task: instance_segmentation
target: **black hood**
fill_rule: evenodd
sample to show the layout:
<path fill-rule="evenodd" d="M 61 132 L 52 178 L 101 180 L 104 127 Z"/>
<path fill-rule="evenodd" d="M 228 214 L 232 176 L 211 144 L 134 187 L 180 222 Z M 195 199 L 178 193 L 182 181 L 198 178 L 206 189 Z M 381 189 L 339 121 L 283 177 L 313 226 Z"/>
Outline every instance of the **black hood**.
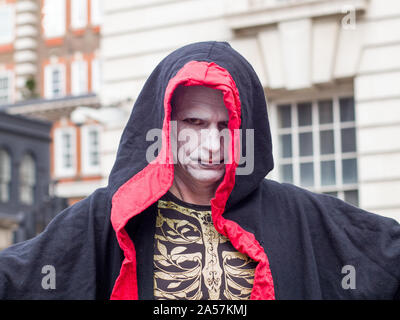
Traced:
<path fill-rule="evenodd" d="M 330 196 L 313 193 L 289 184 L 281 184 L 264 178 L 273 167 L 270 132 L 263 90 L 254 71 L 246 61 L 226 43 L 205 42 L 189 45 L 174 52 L 162 61 L 149 78 L 136 102 L 131 116 L 123 133 L 115 165 L 111 173 L 108 187 L 96 190 L 92 195 L 68 208 L 56 216 L 43 233 L 28 241 L 18 244 L 0 252 L 0 299 L 154 299 L 153 254 L 158 200 L 164 196 L 173 182 L 173 165 L 156 162 L 146 163 L 146 149 L 155 142 L 146 140 L 146 132 L 154 127 L 162 130 L 164 144 L 160 151 L 160 159 L 168 151 L 169 123 L 171 107 L 169 100 L 178 85 L 209 85 L 223 92 L 225 105 L 230 112 L 228 128 L 255 129 L 255 148 L 254 171 L 248 175 L 235 175 L 237 162 L 226 164 L 224 178 L 210 202 L 213 222 L 216 230 L 229 239 L 234 248 L 257 263 L 250 299 L 400 299 L 400 225 L 396 221 L 369 213 Z M 349 275 L 343 273 L 343 266 L 356 269 L 356 288 L 347 288 L 342 285 Z M 54 268 L 54 288 L 49 289 L 50 268 Z M 230 144 L 236 148 L 238 139 L 234 138 Z"/>
<path fill-rule="evenodd" d="M 149 130 L 155 128 L 162 129 L 164 117 L 164 109 L 163 105 L 166 88 L 170 79 L 174 77 L 181 68 L 190 61 L 198 61 L 213 62 L 228 71 L 235 82 L 238 89 L 241 103 L 241 128 L 243 133 L 248 129 L 254 129 L 254 169 L 251 174 L 241 175 L 236 175 L 236 183 L 226 206 L 229 207 L 241 200 L 254 190 L 273 168 L 272 144 L 265 97 L 263 88 L 254 70 L 247 60 L 236 51 L 227 42 L 201 42 L 188 45 L 173 52 L 161 61 L 149 77 L 135 103 L 129 120 L 123 132 L 117 154 L 116 160 L 109 178 L 109 189 L 112 196 L 118 188 L 148 165 L 146 158 L 146 149 L 155 142 L 146 140 L 146 135 Z M 252 155 L 245 155 L 246 147 L 246 135 L 242 133 L 242 155 L 249 157 Z"/>

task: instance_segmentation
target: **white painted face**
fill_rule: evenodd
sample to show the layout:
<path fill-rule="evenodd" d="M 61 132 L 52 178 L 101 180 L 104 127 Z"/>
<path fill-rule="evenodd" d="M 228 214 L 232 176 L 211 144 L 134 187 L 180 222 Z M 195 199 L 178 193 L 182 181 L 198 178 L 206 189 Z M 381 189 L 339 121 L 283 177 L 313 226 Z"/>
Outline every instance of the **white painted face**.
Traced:
<path fill-rule="evenodd" d="M 224 144 L 229 143 L 229 139 L 224 138 L 220 133 L 226 133 L 228 124 L 229 116 L 223 100 L 223 93 L 219 90 L 213 89 L 202 86 L 191 86 L 187 87 L 178 87 L 175 92 L 175 96 L 173 101 L 171 119 L 176 121 L 177 131 L 171 133 L 171 137 L 177 141 L 177 154 L 174 154 L 175 161 L 175 175 L 188 183 L 195 182 L 193 183 L 213 184 L 219 182 L 223 176 L 225 171 L 224 156 Z"/>

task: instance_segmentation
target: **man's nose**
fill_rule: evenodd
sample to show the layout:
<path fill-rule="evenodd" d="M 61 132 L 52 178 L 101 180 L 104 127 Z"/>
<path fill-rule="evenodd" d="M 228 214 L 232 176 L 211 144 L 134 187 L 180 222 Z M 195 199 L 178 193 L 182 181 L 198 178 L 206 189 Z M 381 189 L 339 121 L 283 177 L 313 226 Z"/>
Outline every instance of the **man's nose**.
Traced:
<path fill-rule="evenodd" d="M 203 141 L 202 146 L 211 154 L 218 152 L 220 149 L 221 141 L 220 137 L 220 133 L 218 129 L 209 129 L 205 130 L 204 135 L 202 141 Z"/>

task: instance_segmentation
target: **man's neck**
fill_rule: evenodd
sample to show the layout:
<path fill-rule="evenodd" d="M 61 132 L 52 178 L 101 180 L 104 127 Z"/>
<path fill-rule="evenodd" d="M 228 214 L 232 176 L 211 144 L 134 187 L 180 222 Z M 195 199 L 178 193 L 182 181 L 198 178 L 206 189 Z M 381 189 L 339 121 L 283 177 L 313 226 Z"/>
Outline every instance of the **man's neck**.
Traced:
<path fill-rule="evenodd" d="M 199 183 L 193 184 L 194 183 L 189 184 L 185 183 L 179 176 L 175 176 L 174 179 L 173 184 L 169 190 L 172 194 L 182 201 L 193 204 L 202 205 L 210 205 L 210 200 L 214 197 L 218 184 L 214 184 L 212 185 Z"/>

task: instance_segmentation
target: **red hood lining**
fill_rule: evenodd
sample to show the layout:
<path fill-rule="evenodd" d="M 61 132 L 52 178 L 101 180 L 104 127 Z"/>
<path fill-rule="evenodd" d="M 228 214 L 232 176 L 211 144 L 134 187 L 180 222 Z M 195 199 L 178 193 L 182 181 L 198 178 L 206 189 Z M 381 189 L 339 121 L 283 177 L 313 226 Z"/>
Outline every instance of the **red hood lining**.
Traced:
<path fill-rule="evenodd" d="M 215 197 L 211 200 L 212 218 L 217 231 L 229 238 L 233 246 L 239 251 L 247 255 L 258 263 L 255 273 L 251 299 L 275 299 L 273 280 L 269 266 L 268 259 L 263 249 L 252 233 L 247 232 L 236 223 L 222 217 L 226 203 L 235 183 L 235 173 L 239 158 L 240 136 L 232 134 L 234 129 L 239 129 L 241 120 L 240 115 L 241 111 L 239 93 L 235 83 L 228 71 L 214 63 L 190 61 L 169 81 L 164 98 L 164 118 L 162 132 L 162 147 L 158 156 L 142 170 L 132 177 L 117 190 L 112 199 L 111 222 L 116 233 L 118 242 L 124 253 L 125 258 L 112 292 L 111 299 L 138 299 L 138 293 L 136 267 L 136 252 L 132 241 L 124 228 L 130 219 L 147 208 L 163 196 L 170 188 L 173 182 L 174 168 L 172 162 L 172 153 L 169 141 L 170 137 L 171 98 L 175 89 L 180 85 L 188 86 L 201 85 L 223 91 L 223 98 L 229 114 L 228 128 L 232 137 L 229 157 L 233 160 L 226 164 L 226 172 L 223 180 L 217 189 Z"/>

